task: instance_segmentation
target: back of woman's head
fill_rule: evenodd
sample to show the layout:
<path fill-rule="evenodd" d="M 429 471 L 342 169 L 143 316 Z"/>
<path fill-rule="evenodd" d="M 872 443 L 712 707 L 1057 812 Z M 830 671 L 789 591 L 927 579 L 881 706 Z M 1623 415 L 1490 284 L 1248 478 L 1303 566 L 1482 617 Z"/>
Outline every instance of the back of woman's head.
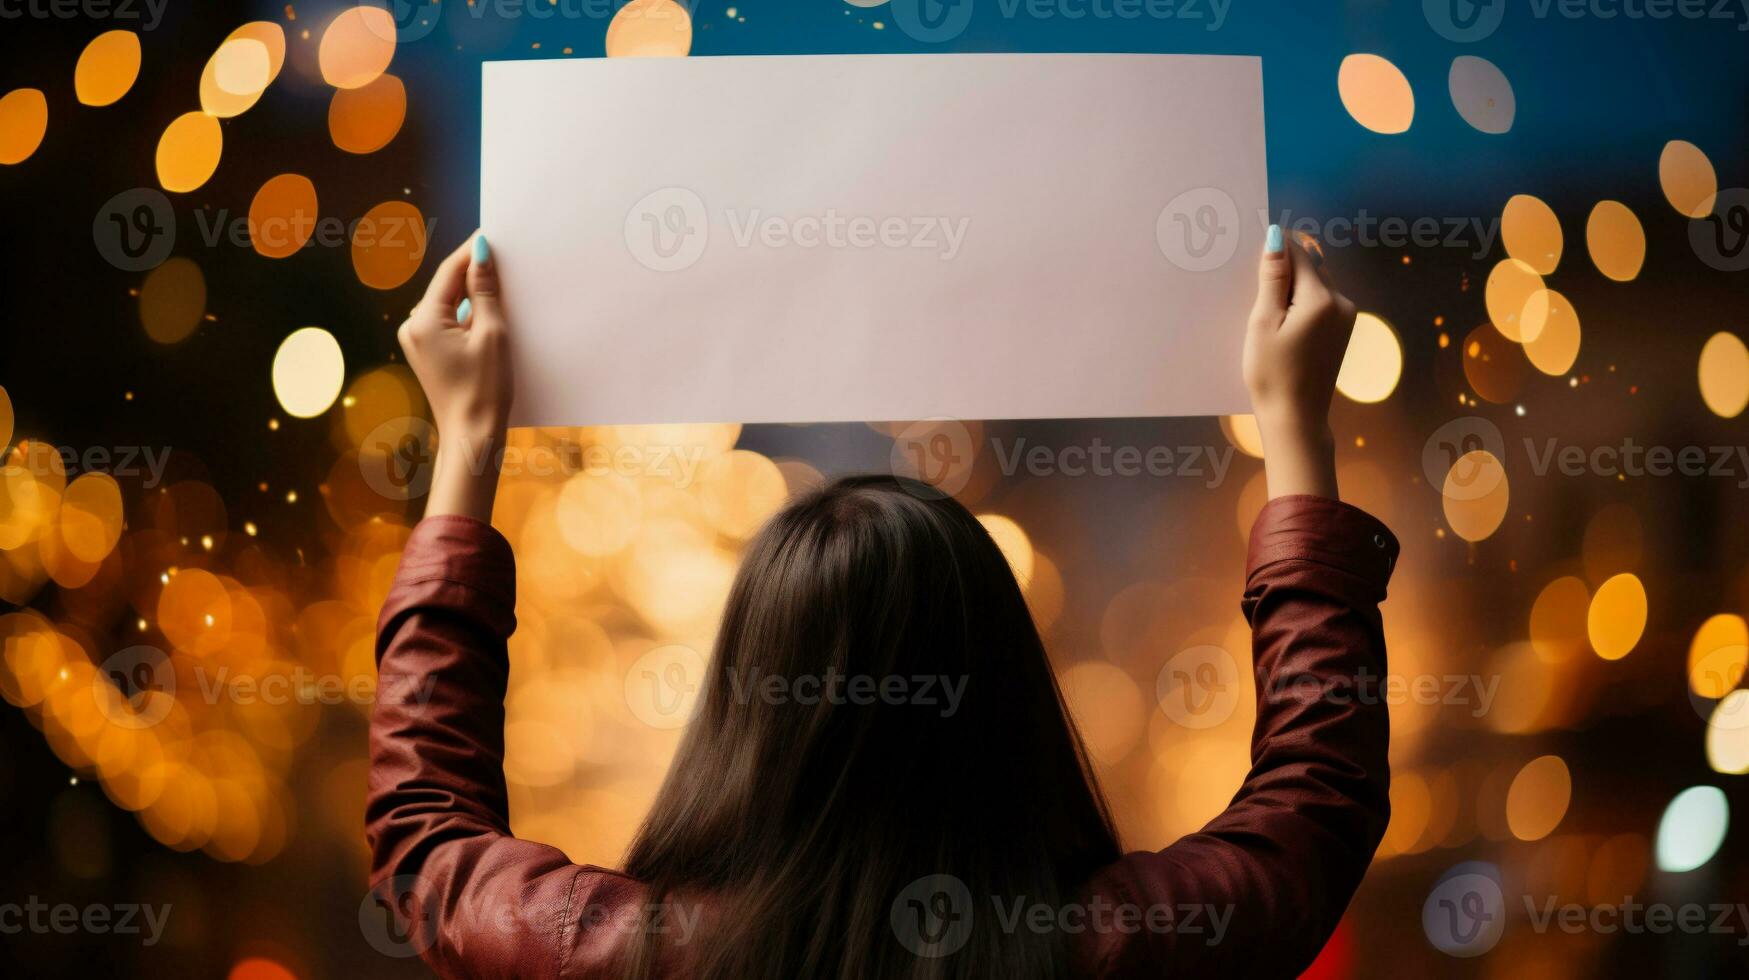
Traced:
<path fill-rule="evenodd" d="M 1118 856 L 1109 818 L 1018 585 L 1002 553 L 980 523 L 959 503 L 913 481 L 871 476 L 842 479 L 790 503 L 751 542 L 728 600 L 696 715 L 628 859 L 628 873 L 651 883 L 654 902 L 704 902 L 712 910 L 688 949 L 660 949 L 676 940 L 646 937 L 637 956 L 645 965 L 674 956 L 702 975 L 1036 976 L 1060 973 L 1065 962 L 1057 936 L 1002 928 L 991 901 L 1051 904 L 1065 899 L 1092 870 Z"/>

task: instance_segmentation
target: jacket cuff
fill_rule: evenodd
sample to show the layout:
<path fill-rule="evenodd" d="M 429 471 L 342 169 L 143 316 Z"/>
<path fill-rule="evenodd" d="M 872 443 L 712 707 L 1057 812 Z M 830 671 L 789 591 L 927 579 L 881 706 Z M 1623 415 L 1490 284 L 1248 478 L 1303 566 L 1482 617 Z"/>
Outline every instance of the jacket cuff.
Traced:
<path fill-rule="evenodd" d="M 1269 501 L 1257 517 L 1250 535 L 1247 560 L 1247 581 L 1262 569 L 1277 562 L 1295 560 L 1313 561 L 1345 571 L 1378 586 L 1381 592 L 1389 580 L 1400 553 L 1399 541 L 1385 525 L 1361 509 L 1334 499 L 1312 495 L 1288 495 Z"/>
<path fill-rule="evenodd" d="M 515 567 L 511 546 L 502 534 L 488 524 L 461 515 L 439 515 L 423 519 L 411 532 L 403 551 L 397 575 L 384 604 L 378 621 L 379 633 L 397 617 L 415 608 L 442 608 L 480 621 L 494 634 L 506 638 L 514 631 Z"/>

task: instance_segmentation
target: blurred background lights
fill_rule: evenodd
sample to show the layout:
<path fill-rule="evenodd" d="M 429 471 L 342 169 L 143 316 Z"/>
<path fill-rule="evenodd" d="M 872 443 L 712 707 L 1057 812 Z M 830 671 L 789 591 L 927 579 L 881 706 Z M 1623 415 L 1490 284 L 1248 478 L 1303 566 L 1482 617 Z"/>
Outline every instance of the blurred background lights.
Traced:
<path fill-rule="evenodd" d="M 198 85 L 202 111 L 220 118 L 235 117 L 251 109 L 278 75 L 285 58 L 285 42 L 283 30 L 277 24 L 257 21 L 241 26 L 224 40 L 205 64 Z"/>
<path fill-rule="evenodd" d="M 223 137 L 219 119 L 200 111 L 190 111 L 173 120 L 160 138 L 156 153 L 156 170 L 160 184 L 167 191 L 184 193 L 196 190 L 206 183 L 218 166 L 222 151 Z"/>
<path fill-rule="evenodd" d="M 1730 332 L 1720 332 L 1713 335 L 1704 345 L 1699 359 L 1698 380 L 1702 397 L 1709 410 L 1723 418 L 1735 418 L 1749 406 L 1749 349 L 1739 337 Z"/>
<path fill-rule="evenodd" d="M 1546 663 L 1566 662 L 1587 649 L 1588 637 L 1587 620 L 1591 597 L 1585 582 L 1576 576 L 1563 576 L 1553 580 L 1543 587 L 1533 605 L 1529 621 L 1530 641 L 1534 650 Z"/>
<path fill-rule="evenodd" d="M 372 208 L 356 223 L 351 244 L 351 259 L 359 280 L 366 285 L 379 290 L 395 289 L 411 279 L 422 263 L 428 243 L 424 218 L 417 206 L 404 201 L 387 201 Z"/>
<path fill-rule="evenodd" d="M 1488 450 L 1479 449 L 1463 454 L 1449 469 L 1442 488 L 1443 511 L 1448 525 L 1462 539 L 1473 542 L 1486 539 L 1498 529 L 1505 515 L 1510 499 L 1510 484 L 1502 462 Z"/>
<path fill-rule="evenodd" d="M 159 344 L 173 344 L 183 341 L 199 327 L 206 310 L 207 290 L 204 276 L 198 264 L 189 258 L 178 256 L 169 259 L 148 274 L 140 287 L 139 310 L 142 325 L 148 337 Z"/>
<path fill-rule="evenodd" d="M 1539 198 L 1526 194 L 1518 194 L 1510 198 L 1503 209 L 1500 236 L 1508 255 L 1529 266 L 1532 271 L 1541 276 L 1551 275 L 1559 264 L 1564 248 L 1564 237 L 1558 218 L 1550 207 Z M 1518 288 L 1525 291 L 1525 299 L 1532 290 L 1520 282 Z"/>
<path fill-rule="evenodd" d="M 1138 742 L 1147 723 L 1148 709 L 1141 689 L 1123 669 L 1109 662 L 1088 660 L 1073 664 L 1059 674 L 1059 684 L 1066 704 L 1085 741 L 1090 754 L 1103 765 L 1113 765 L 1122 760 Z"/>
<path fill-rule="evenodd" d="M 687 10 L 674 0 L 631 0 L 616 12 L 608 27 L 605 38 L 605 53 L 607 57 L 679 57 L 689 54 L 693 35 L 692 24 Z"/>
<path fill-rule="evenodd" d="M 1465 377 L 1478 396 L 1494 404 L 1506 404 L 1518 396 L 1528 369 L 1524 357 L 1517 346 L 1504 336 L 1490 323 L 1482 323 L 1463 340 L 1462 361 Z"/>
<path fill-rule="evenodd" d="M 130 30 L 121 29 L 108 31 L 97 36 L 84 49 L 75 66 L 74 89 L 78 101 L 84 105 L 97 107 L 110 105 L 120 100 L 132 88 L 141 68 L 141 48 L 138 35 Z"/>
<path fill-rule="evenodd" d="M 1682 140 L 1672 140 L 1664 147 L 1659 160 L 1659 177 L 1664 196 L 1679 214 L 1689 218 L 1703 218 L 1712 213 L 1718 188 L 1715 170 L 1709 158 L 1698 146 Z"/>
<path fill-rule="evenodd" d="M 1515 776 L 1509 788 L 1506 804 L 1508 826 L 1514 836 L 1523 841 L 1541 840 L 1553 831 L 1565 816 L 1571 800 L 1572 788 L 1571 774 L 1565 762 L 1556 755 L 1545 755 L 1528 762 Z"/>
<path fill-rule="evenodd" d="M 393 15 L 386 7 L 356 6 L 343 10 L 323 32 L 319 48 L 318 59 L 323 80 L 337 88 L 359 88 L 370 83 L 387 69 L 395 53 L 397 30 Z"/>
<path fill-rule="evenodd" d="M 1739 689 L 1729 692 L 1716 704 L 1708 721 L 1706 737 L 1706 752 L 1710 767 L 1721 774 L 1732 775 L 1749 774 L 1749 690 Z"/>
<path fill-rule="evenodd" d="M 1484 301 L 1491 321 L 1504 337 L 1518 343 L 1535 338 L 1542 328 L 1544 319 L 1530 320 L 1525 315 L 1530 299 L 1546 288 L 1537 268 L 1524 258 L 1512 256 L 1498 262 L 1490 272 L 1484 288 Z M 1503 216 L 1502 236 L 1506 237 L 1506 228 L 1513 228 L 1520 237 L 1506 239 L 1508 250 L 1513 249 L 1513 241 L 1523 243 L 1528 236 L 1528 230 L 1539 227 L 1535 206 L 1521 204 L 1515 209 L 1509 203 L 1507 216 Z M 1546 226 L 1542 226 L 1544 235 L 1535 236 L 1546 241 Z M 1557 237 L 1559 233 L 1558 223 L 1554 226 Z"/>
<path fill-rule="evenodd" d="M 1361 312 L 1357 316 L 1336 383 L 1337 390 L 1354 402 L 1375 403 L 1385 400 L 1395 390 L 1403 368 L 1402 349 L 1395 332 L 1383 319 L 1372 313 Z"/>
<path fill-rule="evenodd" d="M 338 343 L 330 333 L 319 327 L 305 327 L 291 333 L 281 344 L 274 358 L 272 369 L 273 389 L 280 404 L 287 414 L 301 418 L 310 418 L 324 413 L 339 395 L 344 379 L 344 359 Z"/>
<path fill-rule="evenodd" d="M 1729 806 L 1723 791 L 1711 786 L 1696 786 L 1681 791 L 1667 806 L 1660 821 L 1656 839 L 1656 864 L 1661 871 L 1679 873 L 1695 870 L 1711 860 L 1724 840 L 1729 824 Z"/>
<path fill-rule="evenodd" d="M 1341 62 L 1338 77 L 1338 91 L 1344 106 L 1357 123 L 1374 132 L 1382 134 L 1401 134 L 1409 129 L 1414 118 L 1415 100 L 1408 80 L 1391 61 L 1375 54 L 1351 54 Z"/>
<path fill-rule="evenodd" d="M 1590 214 L 1587 225 L 1587 242 L 1591 257 L 1599 272 L 1611 279 L 1621 282 L 1630 281 L 1637 277 L 1645 259 L 1646 241 L 1644 230 L 1633 211 L 1619 201 L 1606 200 L 1598 203 Z"/>
<path fill-rule="evenodd" d="M 0 455 L 4 455 L 4 451 L 10 444 L 14 426 L 14 410 L 9 396 L 4 386 L 0 386 Z"/>
<path fill-rule="evenodd" d="M 1249 456 L 1261 459 L 1264 455 L 1264 449 L 1256 417 L 1250 413 L 1242 415 L 1223 416 L 1220 423 L 1223 433 L 1235 448 Z"/>
<path fill-rule="evenodd" d="M 1647 595 L 1638 577 L 1630 572 L 1612 576 L 1598 588 L 1589 608 L 1587 623 L 1588 636 L 1597 655 L 1606 660 L 1617 660 L 1631 652 L 1638 643 L 1646 626 L 1648 611 Z"/>
<path fill-rule="evenodd" d="M 0 164 L 18 164 L 30 157 L 42 142 L 47 130 L 47 101 L 42 91 L 31 88 L 21 88 L 10 91 L 0 98 Z"/>
<path fill-rule="evenodd" d="M 1454 106 L 1465 121 L 1480 132 L 1491 134 L 1504 134 L 1512 128 L 1516 113 L 1515 95 L 1510 81 L 1494 63 L 1480 57 L 1465 55 L 1454 59 L 1449 71 L 1448 84 Z"/>
<path fill-rule="evenodd" d="M 1526 356 L 1537 369 L 1546 375 L 1559 376 L 1570 370 L 1577 359 L 1582 344 L 1582 330 L 1577 314 L 1564 294 L 1552 289 L 1541 289 L 1531 295 L 1524 307 L 1522 322 L 1528 338 L 1523 341 Z"/>
<path fill-rule="evenodd" d="M 328 122 L 331 139 L 338 149 L 355 154 L 369 154 L 383 148 L 397 135 L 405 119 L 407 101 L 405 88 L 401 79 L 385 72 L 373 81 L 359 88 L 335 90 L 329 109 Z"/>
<path fill-rule="evenodd" d="M 1688 659 L 1689 686 L 1696 695 L 1710 699 L 1720 699 L 1737 687 L 1749 662 L 1749 626 L 1742 617 L 1734 614 L 1718 614 L 1705 621 L 1696 632 L 1690 644 Z"/>
<path fill-rule="evenodd" d="M 248 228 L 251 245 L 257 253 L 269 258 L 285 258 L 296 254 L 311 239 L 318 216 L 317 191 L 308 177 L 289 172 L 269 179 L 257 192 L 249 209 Z"/>

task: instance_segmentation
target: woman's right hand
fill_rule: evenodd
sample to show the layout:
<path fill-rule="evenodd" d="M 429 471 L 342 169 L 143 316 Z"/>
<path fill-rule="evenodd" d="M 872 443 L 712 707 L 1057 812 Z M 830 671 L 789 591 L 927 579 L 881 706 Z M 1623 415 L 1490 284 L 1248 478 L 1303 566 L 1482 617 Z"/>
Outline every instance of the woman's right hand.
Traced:
<path fill-rule="evenodd" d="M 1268 487 L 1270 499 L 1295 493 L 1337 498 L 1333 440 L 1328 417 L 1336 381 L 1356 316 L 1356 306 L 1335 288 L 1323 263 L 1315 260 L 1297 242 L 1285 241 L 1280 226 L 1271 226 L 1259 269 L 1259 293 L 1249 321 L 1242 369 L 1264 445 Z"/>

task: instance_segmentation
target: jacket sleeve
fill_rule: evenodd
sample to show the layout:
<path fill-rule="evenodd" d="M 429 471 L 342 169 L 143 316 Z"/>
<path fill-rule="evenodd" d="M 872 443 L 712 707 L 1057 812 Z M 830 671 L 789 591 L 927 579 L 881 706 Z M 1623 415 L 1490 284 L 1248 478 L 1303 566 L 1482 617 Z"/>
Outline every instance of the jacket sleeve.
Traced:
<path fill-rule="evenodd" d="M 370 767 L 366 819 L 372 858 L 371 886 L 359 916 L 367 939 L 389 956 L 421 955 L 440 975 L 546 977 L 578 968 L 576 943 L 583 902 L 628 895 L 633 883 L 612 872 L 573 865 L 559 849 L 512 837 L 502 765 L 508 639 L 514 629 L 514 564 L 509 544 L 488 525 L 460 516 L 426 518 L 412 532 L 378 623 L 378 694 L 370 725 Z"/>
<path fill-rule="evenodd" d="M 1389 819 L 1388 715 L 1384 697 L 1385 647 L 1379 610 L 1398 552 L 1398 542 L 1381 523 L 1356 508 L 1328 498 L 1290 495 L 1268 503 L 1252 527 L 1242 608 L 1252 628 L 1254 669 L 1258 696 L 1250 771 L 1228 808 L 1204 827 L 1160 852 L 1129 854 L 1095 880 L 1124 901 L 1159 910 L 1180 924 L 1199 921 L 1199 930 L 1144 929 L 1105 950 L 1107 962 L 1142 960 L 1181 975 L 1296 976 L 1310 964 L 1336 927 L 1374 854 Z"/>

